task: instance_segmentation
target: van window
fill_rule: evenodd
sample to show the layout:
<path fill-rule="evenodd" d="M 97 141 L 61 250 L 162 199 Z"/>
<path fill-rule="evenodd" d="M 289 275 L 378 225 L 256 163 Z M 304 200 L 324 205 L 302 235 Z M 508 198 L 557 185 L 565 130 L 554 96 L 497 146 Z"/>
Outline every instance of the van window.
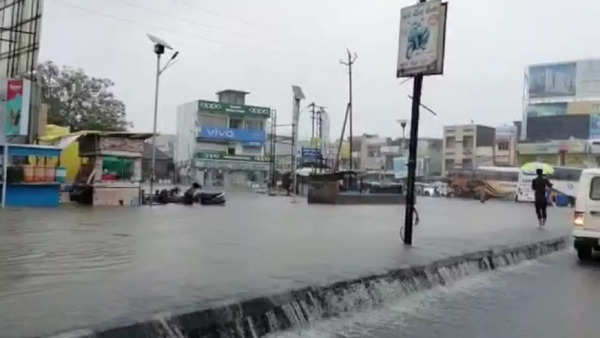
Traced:
<path fill-rule="evenodd" d="M 591 182 L 590 193 L 590 199 L 593 200 L 600 200 L 600 177 L 594 177 Z"/>

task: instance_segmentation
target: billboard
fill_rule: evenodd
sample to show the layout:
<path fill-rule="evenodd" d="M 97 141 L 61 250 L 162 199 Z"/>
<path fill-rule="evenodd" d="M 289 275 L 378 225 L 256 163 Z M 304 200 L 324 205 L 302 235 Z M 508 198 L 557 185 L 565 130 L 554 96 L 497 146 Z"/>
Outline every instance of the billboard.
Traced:
<path fill-rule="evenodd" d="M 198 110 L 212 113 L 225 114 L 257 115 L 264 117 L 270 117 L 270 108 L 264 107 L 253 106 L 245 105 L 236 105 L 213 101 L 198 100 Z"/>
<path fill-rule="evenodd" d="M 576 81 L 577 67 L 575 62 L 569 62 L 567 63 L 561 63 L 545 65 L 529 66 L 528 88 L 530 98 L 563 97 L 576 96 Z"/>
<path fill-rule="evenodd" d="M 321 151 L 319 148 L 312 148 L 302 147 L 301 149 L 301 153 L 302 163 L 305 164 L 320 164 L 323 158 Z"/>
<path fill-rule="evenodd" d="M 220 141 L 236 141 L 245 143 L 251 145 L 262 145 L 265 140 L 265 133 L 261 130 L 240 129 L 236 129 L 208 126 L 202 126 L 199 131 L 197 137 L 201 139 Z"/>
<path fill-rule="evenodd" d="M 3 27 L 0 31 L 0 77 L 16 77 L 33 73 L 37 64 L 38 54 L 40 46 L 40 37 L 42 18 L 43 0 L 14 0 L 12 1 L 2 1 L 0 8 L 0 18 Z"/>
<path fill-rule="evenodd" d="M 29 124 L 31 88 L 31 82 L 27 80 L 15 79 L 4 79 L 0 81 L 0 115 L 2 119 L 2 131 L 5 136 L 23 136 L 28 135 Z"/>
<path fill-rule="evenodd" d="M 413 76 L 417 74 L 430 75 L 443 73 L 443 66 L 445 43 L 445 32 L 447 9 L 447 4 L 443 3 L 439 0 L 432 0 L 401 9 L 401 14 L 397 70 L 396 77 L 406 77 Z"/>

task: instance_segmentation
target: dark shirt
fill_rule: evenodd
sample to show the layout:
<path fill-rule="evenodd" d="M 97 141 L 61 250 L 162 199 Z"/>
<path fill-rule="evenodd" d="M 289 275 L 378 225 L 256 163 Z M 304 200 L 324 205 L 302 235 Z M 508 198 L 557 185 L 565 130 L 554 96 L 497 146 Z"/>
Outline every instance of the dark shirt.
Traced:
<path fill-rule="evenodd" d="M 552 188 L 552 185 L 549 180 L 542 176 L 539 176 L 532 180 L 532 189 L 534 190 L 535 194 L 535 199 L 536 201 L 540 201 L 545 200 L 546 196 L 546 187 Z"/>
<path fill-rule="evenodd" d="M 183 203 L 187 205 L 189 205 L 193 204 L 194 200 L 194 197 L 196 189 L 192 187 L 191 186 L 184 194 L 183 199 Z"/>

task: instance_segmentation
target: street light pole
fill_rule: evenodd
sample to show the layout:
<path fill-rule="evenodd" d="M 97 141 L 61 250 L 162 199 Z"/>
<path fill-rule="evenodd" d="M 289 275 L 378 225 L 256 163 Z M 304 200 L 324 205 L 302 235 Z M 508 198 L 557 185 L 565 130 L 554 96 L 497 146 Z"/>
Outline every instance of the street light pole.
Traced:
<path fill-rule="evenodd" d="M 154 51 L 157 56 L 156 67 L 155 95 L 154 102 L 153 132 L 152 137 L 152 160 L 151 167 L 150 190 L 150 205 L 153 205 L 153 197 L 156 163 L 156 145 L 157 123 L 158 108 L 159 86 L 160 75 L 171 65 L 173 60 L 178 56 L 179 52 L 174 52 L 171 56 L 168 61 L 162 69 L 160 64 L 161 56 L 165 51 L 165 49 L 173 49 L 170 45 L 163 40 L 151 34 L 147 34 L 148 37 L 154 45 Z"/>
<path fill-rule="evenodd" d="M 157 123 L 158 101 L 159 91 L 160 69 L 160 62 L 161 56 L 164 52 L 164 46 L 156 44 L 154 49 L 157 56 L 156 72 L 155 89 L 154 112 L 153 128 L 152 143 L 152 162 L 151 167 L 150 190 L 150 196 L 153 196 L 154 190 L 155 171 L 156 157 L 156 143 Z M 153 201 L 151 198 L 150 204 L 153 205 Z"/>

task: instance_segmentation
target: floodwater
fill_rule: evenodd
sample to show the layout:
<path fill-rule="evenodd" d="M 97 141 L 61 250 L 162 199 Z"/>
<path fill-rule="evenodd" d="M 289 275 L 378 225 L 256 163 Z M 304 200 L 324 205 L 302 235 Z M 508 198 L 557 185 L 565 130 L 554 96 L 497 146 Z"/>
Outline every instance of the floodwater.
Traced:
<path fill-rule="evenodd" d="M 249 194 L 232 194 L 224 207 L 193 206 L 189 207 L 175 205 L 133 208 L 94 208 L 70 206 L 57 209 L 9 209 L 0 211 L 0 330 L 2 337 L 21 337 L 42 336 L 73 330 L 119 325 L 149 318 L 158 313 L 176 313 L 195 310 L 246 298 L 367 275 L 497 245 L 522 243 L 568 234 L 572 209 L 553 208 L 549 212 L 549 222 L 545 229 L 537 229 L 532 205 L 493 201 L 484 204 L 471 200 L 422 198 L 418 205 L 422 223 L 415 230 L 414 247 L 403 247 L 399 235 L 405 209 L 399 206 L 346 206 L 308 205 L 300 199 L 295 204 L 288 198 Z"/>
<path fill-rule="evenodd" d="M 567 250 L 536 260 L 478 275 L 399 300 L 391 301 L 380 309 L 353 314 L 317 323 L 306 329 L 279 333 L 269 336 L 275 338 L 317 337 L 321 338 L 336 337 L 358 338 L 363 337 L 387 338 L 408 337 L 445 337 L 494 338 L 517 337 L 527 338 L 548 337 L 597 337 L 600 330 L 600 322 L 596 319 L 600 309 L 600 294 L 596 291 L 600 277 L 600 258 L 590 263 L 580 264 L 573 250 Z"/>

